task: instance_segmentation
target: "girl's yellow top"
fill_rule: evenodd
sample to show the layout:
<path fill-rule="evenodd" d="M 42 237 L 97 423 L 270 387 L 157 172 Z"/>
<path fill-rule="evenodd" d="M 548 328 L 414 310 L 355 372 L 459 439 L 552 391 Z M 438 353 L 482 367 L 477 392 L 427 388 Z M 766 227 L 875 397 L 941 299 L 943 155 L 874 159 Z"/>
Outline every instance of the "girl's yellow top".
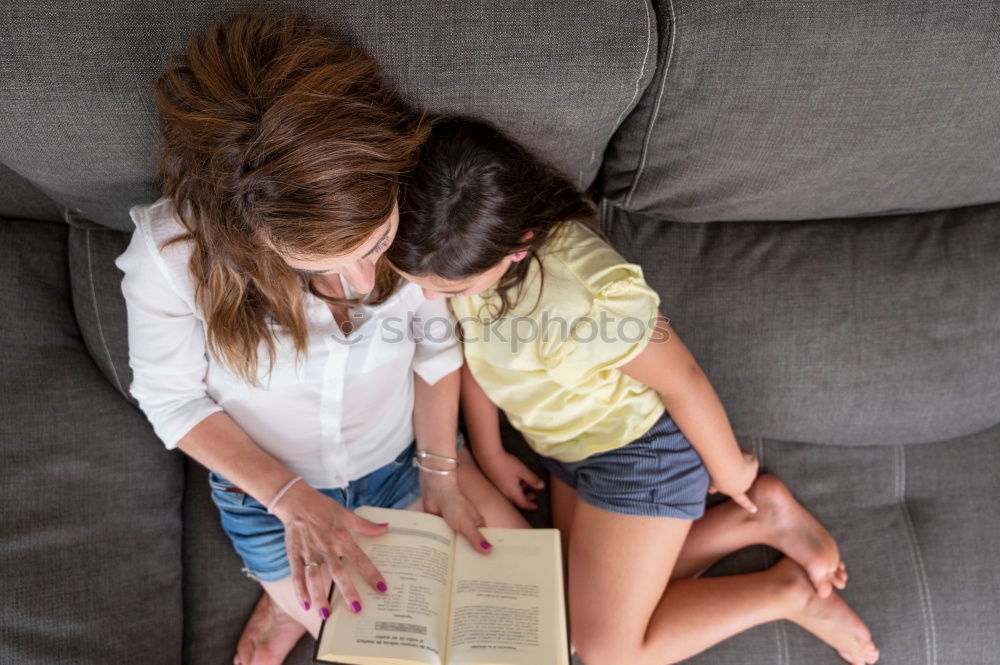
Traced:
<path fill-rule="evenodd" d="M 640 265 L 629 263 L 589 228 L 578 222 L 569 222 L 559 227 L 532 262 L 522 287 L 511 294 L 512 306 L 500 320 L 490 321 L 501 305 L 494 286 L 477 296 L 452 298 L 451 303 L 463 331 L 465 358 L 470 370 L 492 402 L 504 410 L 512 423 L 539 454 L 565 462 L 578 461 L 596 453 L 624 446 L 645 433 L 665 411 L 657 392 L 616 369 L 640 354 L 654 332 L 660 296 L 645 283 Z"/>

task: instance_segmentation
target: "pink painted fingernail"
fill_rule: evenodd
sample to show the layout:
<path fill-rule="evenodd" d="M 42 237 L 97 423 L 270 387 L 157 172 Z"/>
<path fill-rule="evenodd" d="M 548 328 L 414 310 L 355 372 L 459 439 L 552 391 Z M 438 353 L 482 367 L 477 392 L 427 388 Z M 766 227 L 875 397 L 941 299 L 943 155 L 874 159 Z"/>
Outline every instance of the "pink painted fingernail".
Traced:
<path fill-rule="evenodd" d="M 304 610 L 307 611 L 309 610 L 311 605 L 310 604 L 308 601 L 306 601 L 302 603 L 302 605 Z"/>
<path fill-rule="evenodd" d="M 380 592 L 384 593 L 387 591 L 387 587 L 385 583 L 381 581 L 379 581 L 376 586 L 376 587 Z"/>
<path fill-rule="evenodd" d="M 484 540 L 483 540 L 480 545 L 485 550 L 489 550 L 493 547 L 492 546 L 488 541 Z"/>
<path fill-rule="evenodd" d="M 320 613 L 321 617 L 325 620 L 329 618 L 330 616 L 330 612 L 328 608 L 325 607 L 321 608 Z"/>
<path fill-rule="evenodd" d="M 377 526 L 381 527 L 385 526 L 389 526 L 389 524 L 388 522 L 385 522 L 381 523 L 377 523 Z"/>
<path fill-rule="evenodd" d="M 352 608 L 355 613 L 359 613 L 361 611 L 362 607 L 360 602 L 358 601 L 353 601 L 351 605 Z"/>

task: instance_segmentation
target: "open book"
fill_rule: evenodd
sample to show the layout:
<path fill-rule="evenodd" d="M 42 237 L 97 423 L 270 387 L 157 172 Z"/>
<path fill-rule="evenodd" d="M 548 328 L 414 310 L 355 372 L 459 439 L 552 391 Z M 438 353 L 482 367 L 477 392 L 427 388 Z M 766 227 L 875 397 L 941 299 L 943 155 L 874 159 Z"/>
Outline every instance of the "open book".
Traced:
<path fill-rule="evenodd" d="M 364 506 L 356 513 L 375 522 L 389 522 L 388 533 L 375 537 L 357 536 L 357 541 L 386 579 L 388 590 L 385 594 L 373 590 L 351 566 L 350 573 L 361 598 L 363 609 L 359 614 L 352 613 L 338 592 L 331 600 L 331 617 L 323 623 L 316 646 L 315 661 L 347 665 L 569 665 L 569 658 L 559 533 L 554 529 L 481 529 L 493 547 L 489 554 L 478 553 L 439 517 L 425 513 Z"/>

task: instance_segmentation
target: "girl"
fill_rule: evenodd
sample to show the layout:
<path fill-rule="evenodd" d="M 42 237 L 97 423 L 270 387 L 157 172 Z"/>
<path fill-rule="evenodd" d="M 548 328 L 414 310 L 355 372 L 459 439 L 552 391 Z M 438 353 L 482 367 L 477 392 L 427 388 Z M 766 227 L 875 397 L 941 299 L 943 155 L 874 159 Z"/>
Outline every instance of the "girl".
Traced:
<path fill-rule="evenodd" d="M 251 13 L 230 18 L 189 39 L 183 63 L 169 65 L 155 85 L 164 143 L 159 162 L 163 198 L 130 210 L 137 227 L 128 248 L 117 260 L 127 307 L 132 393 L 166 447 L 179 449 L 205 466 L 221 523 L 249 574 L 265 591 L 236 648 L 235 665 L 278 664 L 307 629 L 315 637 L 321 620 L 329 616 L 327 592 L 333 579 L 353 611 L 363 612 L 363 598 L 389 590 L 383 576 L 352 540 L 351 530 L 375 536 L 386 530 L 352 513 L 359 504 L 423 509 L 440 514 L 484 555 L 490 549 L 478 526 L 527 524 L 477 470 L 466 450 L 455 451 L 461 356 L 456 342 L 403 339 L 391 344 L 378 336 L 382 321 L 448 316 L 442 303 L 429 302 L 413 284 L 403 284 L 379 259 L 397 232 L 399 174 L 408 169 L 429 128 L 382 81 L 374 61 L 300 17 L 277 18 Z M 424 474 L 411 464 L 418 449 L 452 459 L 422 460 L 446 474 Z M 369 588 L 355 589 L 345 567 L 356 566 Z"/>
<path fill-rule="evenodd" d="M 644 281 L 640 267 L 625 261 L 594 231 L 595 208 L 567 180 L 496 130 L 479 122 L 450 118 L 436 123 L 403 195 L 397 240 L 387 257 L 403 276 L 421 286 L 428 298 L 450 297 L 464 340 L 463 408 L 476 458 L 489 478 L 513 501 L 526 506 L 541 481 L 501 447 L 497 409 L 502 407 L 550 471 L 554 523 L 562 532 L 567 553 L 571 634 L 574 647 L 587 665 L 656 665 L 683 660 L 735 634 L 767 621 L 787 618 L 812 632 L 852 664 L 875 663 L 879 654 L 865 625 L 832 588 L 844 588 L 847 576 L 833 539 L 773 475 L 757 476 L 758 460 L 738 447 L 719 399 L 690 353 L 658 309 L 659 297 Z M 769 544 L 788 555 L 766 572 L 701 579 L 698 575 L 724 555 L 753 543 Z M 705 511 L 705 491 L 723 493 L 732 499 Z"/>

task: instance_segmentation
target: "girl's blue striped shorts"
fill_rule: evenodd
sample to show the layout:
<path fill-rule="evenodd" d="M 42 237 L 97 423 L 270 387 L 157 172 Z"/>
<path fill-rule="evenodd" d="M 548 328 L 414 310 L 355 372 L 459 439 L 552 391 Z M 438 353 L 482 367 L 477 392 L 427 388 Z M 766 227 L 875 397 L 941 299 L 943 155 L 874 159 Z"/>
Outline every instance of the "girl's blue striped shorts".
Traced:
<path fill-rule="evenodd" d="M 621 447 L 592 455 L 580 461 L 567 463 L 542 456 L 541 462 L 549 472 L 574 489 L 582 500 L 596 507 L 616 513 L 640 516 L 670 517 L 691 520 L 700 518 L 704 513 L 710 478 L 699 455 L 665 410 L 660 419 L 641 437 Z"/>

